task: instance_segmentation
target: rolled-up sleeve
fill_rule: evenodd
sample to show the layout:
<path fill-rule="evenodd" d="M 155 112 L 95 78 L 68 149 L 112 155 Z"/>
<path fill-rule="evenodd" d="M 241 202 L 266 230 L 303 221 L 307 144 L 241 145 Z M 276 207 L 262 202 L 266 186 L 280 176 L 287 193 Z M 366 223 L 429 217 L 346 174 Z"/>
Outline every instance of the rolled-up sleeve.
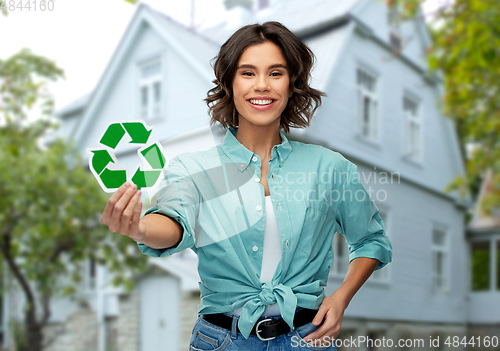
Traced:
<path fill-rule="evenodd" d="M 344 236 L 349 248 L 349 263 L 354 259 L 360 257 L 374 258 L 380 261 L 375 270 L 379 270 L 392 261 L 392 245 L 385 231 L 385 225 L 379 213 L 379 210 L 360 181 L 357 166 L 349 161 L 343 184 L 342 196 L 338 203 L 336 214 L 337 227 L 337 231 Z"/>
<path fill-rule="evenodd" d="M 158 192 L 153 198 L 152 207 L 145 212 L 144 216 L 154 213 L 167 216 L 175 220 L 180 223 L 183 229 L 182 238 L 180 242 L 172 247 L 160 249 L 152 248 L 140 242 L 136 242 L 142 253 L 152 257 L 166 257 L 189 248 L 196 252 L 194 230 L 199 210 L 200 196 L 191 176 L 178 156 L 171 159 L 167 168 Z"/>

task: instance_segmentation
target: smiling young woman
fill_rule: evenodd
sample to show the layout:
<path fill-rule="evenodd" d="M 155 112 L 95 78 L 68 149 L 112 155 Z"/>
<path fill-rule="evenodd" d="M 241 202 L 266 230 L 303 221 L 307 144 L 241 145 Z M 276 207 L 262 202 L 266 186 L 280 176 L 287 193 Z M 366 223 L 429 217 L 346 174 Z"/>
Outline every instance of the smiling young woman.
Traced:
<path fill-rule="evenodd" d="M 189 346 L 191 351 L 276 350 L 337 350 L 334 341 L 340 330 L 343 314 L 353 296 L 375 269 L 380 269 L 392 261 L 392 245 L 385 233 L 385 227 L 376 206 L 360 182 L 356 166 L 339 153 L 322 146 L 288 140 L 285 134 L 291 127 L 306 128 L 310 123 L 324 93 L 308 86 L 314 58 L 313 52 L 298 38 L 278 21 L 241 27 L 222 46 L 213 67 L 215 73 L 214 88 L 209 90 L 205 99 L 211 115 L 210 124 L 219 123 L 228 130 L 222 144 L 205 151 L 184 153 L 171 159 L 156 201 L 140 220 L 141 204 L 135 188 L 123 185 L 108 201 L 102 220 L 110 229 L 135 240 L 143 253 L 152 257 L 165 257 L 189 248 L 197 254 L 201 303 Z M 333 256 L 332 239 L 336 232 L 344 235 L 349 248 L 349 269 L 341 286 L 329 297 L 324 292 Z"/>

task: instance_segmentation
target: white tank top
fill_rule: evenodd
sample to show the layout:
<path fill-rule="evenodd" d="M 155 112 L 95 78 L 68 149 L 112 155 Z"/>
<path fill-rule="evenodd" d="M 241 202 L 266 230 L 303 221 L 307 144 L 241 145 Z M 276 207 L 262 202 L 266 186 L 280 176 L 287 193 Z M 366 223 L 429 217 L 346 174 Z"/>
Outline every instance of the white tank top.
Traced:
<path fill-rule="evenodd" d="M 266 219 L 264 237 L 264 241 L 262 265 L 260 279 L 259 277 L 260 282 L 271 281 L 281 257 L 281 248 L 279 231 L 273 205 L 270 196 L 265 196 L 265 209 Z M 265 310 L 261 316 L 271 316 L 280 315 L 280 311 L 277 302 L 271 305 L 267 305 Z M 240 315 L 243 307 L 241 307 L 232 311 L 224 313 L 230 315 Z"/>

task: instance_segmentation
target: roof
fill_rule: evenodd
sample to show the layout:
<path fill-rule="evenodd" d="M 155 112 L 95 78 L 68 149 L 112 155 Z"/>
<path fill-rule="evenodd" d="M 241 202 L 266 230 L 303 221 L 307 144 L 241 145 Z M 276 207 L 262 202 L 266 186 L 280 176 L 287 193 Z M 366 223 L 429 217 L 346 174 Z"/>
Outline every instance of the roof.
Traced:
<path fill-rule="evenodd" d="M 155 259 L 151 260 L 151 264 L 155 265 L 167 272 L 179 278 L 181 282 L 181 291 L 199 291 L 199 287 L 198 283 L 200 280 L 198 272 L 198 258 L 192 250 L 187 249 L 182 252 L 162 259 Z"/>
<path fill-rule="evenodd" d="M 493 208 L 490 215 L 486 214 L 483 209 L 485 200 L 488 195 L 495 191 L 494 174 L 492 169 L 488 168 L 484 175 L 476 205 L 472 219 L 468 226 L 468 231 L 480 233 L 487 231 L 490 229 L 500 229 L 500 207 Z"/>
<path fill-rule="evenodd" d="M 263 23 L 267 21 L 278 21 L 299 36 L 313 32 L 331 23 L 346 17 L 353 12 L 367 0 L 311 0 L 307 1 L 299 0 L 289 0 L 287 1 L 281 1 L 272 7 L 272 11 L 264 11 L 253 18 L 255 22 Z M 220 44 L 224 43 L 237 28 L 228 27 L 225 22 L 203 30 L 200 35 L 208 37 Z"/>
<path fill-rule="evenodd" d="M 234 28 L 227 28 L 226 23 L 220 23 L 201 32 L 197 32 L 147 4 L 140 2 L 138 7 L 110 62 L 104 71 L 96 89 L 105 81 L 105 77 L 109 72 L 114 61 L 119 61 L 120 52 L 124 52 L 126 48 L 119 48 L 127 43 L 127 37 L 132 36 L 131 30 L 136 30 L 133 22 L 139 18 L 141 12 L 147 12 L 148 16 L 143 16 L 143 20 L 157 22 L 162 28 L 160 34 L 167 33 L 179 43 L 191 59 L 205 71 L 207 76 L 212 76 L 211 61 L 217 54 L 221 44 L 234 32 Z M 321 29 L 326 25 L 346 17 L 350 11 L 367 0 L 338 0 L 334 2 L 326 0 L 312 0 L 306 3 L 301 0 L 289 0 L 286 4 L 282 2 L 278 4 L 272 13 L 267 13 L 257 19 L 261 22 L 275 20 L 282 22 L 299 35 L 301 31 L 304 36 Z M 92 91 L 54 113 L 57 117 L 63 118 L 71 114 L 82 110 L 94 100 L 93 94 L 98 92 Z M 328 51 L 332 53 L 334 47 L 338 47 L 343 41 L 343 36 L 339 33 L 329 38 L 321 37 L 327 41 L 331 47 Z M 315 45 L 316 39 L 310 44 L 315 47 L 315 51 L 321 52 L 325 49 L 319 45 Z M 328 67 L 318 67 L 316 72 L 326 72 Z M 325 64 L 333 66 L 331 63 L 325 62 Z M 79 125 L 78 130 L 83 128 Z"/>
<path fill-rule="evenodd" d="M 153 8 L 149 5 L 143 4 L 146 10 L 150 12 L 156 16 L 170 33 L 181 42 L 183 43 L 186 48 L 201 65 L 207 66 L 207 69 L 211 69 L 209 62 L 218 52 L 220 45 L 216 42 L 196 32 L 191 28 L 184 25 L 178 22 L 169 16 Z"/>
<path fill-rule="evenodd" d="M 304 40 L 306 44 L 313 52 L 316 57 L 315 63 L 312 70 L 311 77 L 311 86 L 322 91 L 326 89 L 326 85 L 332 74 L 333 69 L 337 66 L 337 62 L 344 51 L 343 47 L 346 43 L 353 29 L 353 25 L 343 25 L 335 30 L 331 30 L 309 38 Z M 344 22 L 344 24 L 348 24 L 348 22 Z"/>
<path fill-rule="evenodd" d="M 87 105 L 91 95 L 91 92 L 90 92 L 78 98 L 54 113 L 56 117 L 64 118 L 68 116 L 85 108 Z"/>

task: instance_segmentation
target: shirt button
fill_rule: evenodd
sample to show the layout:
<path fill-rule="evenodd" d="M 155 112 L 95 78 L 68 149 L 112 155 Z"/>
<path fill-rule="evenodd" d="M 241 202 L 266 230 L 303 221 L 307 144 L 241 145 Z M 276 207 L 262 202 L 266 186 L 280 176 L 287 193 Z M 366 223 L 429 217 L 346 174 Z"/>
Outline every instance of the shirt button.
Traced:
<path fill-rule="evenodd" d="M 256 246 L 254 246 L 253 249 L 254 252 L 258 251 L 258 247 Z"/>
<path fill-rule="evenodd" d="M 254 182 L 260 182 L 260 179 L 258 178 L 253 179 L 256 181 Z"/>
<path fill-rule="evenodd" d="M 259 159 L 255 156 L 253 156 L 252 160 L 255 162 Z"/>
<path fill-rule="evenodd" d="M 289 244 L 289 241 L 287 239 L 286 241 L 286 245 L 288 248 Z"/>
<path fill-rule="evenodd" d="M 261 210 L 261 206 L 259 205 L 257 205 L 256 208 L 257 211 L 260 211 Z"/>
<path fill-rule="evenodd" d="M 240 166 L 242 169 L 245 165 L 246 164 L 240 164 Z"/>
<path fill-rule="evenodd" d="M 281 162 L 283 162 L 283 158 L 281 158 Z"/>

